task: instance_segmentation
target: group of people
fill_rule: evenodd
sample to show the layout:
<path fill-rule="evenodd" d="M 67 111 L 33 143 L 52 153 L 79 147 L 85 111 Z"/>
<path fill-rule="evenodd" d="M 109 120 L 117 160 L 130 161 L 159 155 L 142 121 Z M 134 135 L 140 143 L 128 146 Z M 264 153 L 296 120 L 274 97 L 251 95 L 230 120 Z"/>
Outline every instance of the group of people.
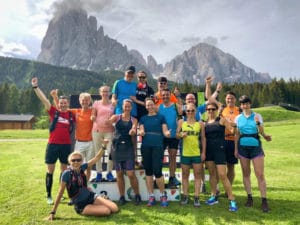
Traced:
<path fill-rule="evenodd" d="M 98 182 L 102 180 L 102 157 L 106 149 L 108 157 L 106 180 L 112 181 L 115 179 L 112 173 L 113 167 L 116 171 L 116 179 L 120 196 L 119 205 L 126 204 L 124 171 L 128 177 L 132 188 L 135 194 L 134 201 L 136 205 L 141 203 L 138 181 L 135 175 L 135 169 L 137 154 L 137 135 L 142 137 L 141 151 L 142 159 L 142 164 L 146 174 L 146 185 L 149 197 L 146 205 L 150 207 L 157 203 L 153 192 L 155 184 L 160 192 L 160 205 L 165 208 L 169 205 L 165 187 L 164 177 L 162 173 L 164 152 L 167 148 L 169 157 L 169 180 L 168 187 L 173 188 L 181 184 L 183 195 L 180 204 L 185 205 L 189 203 L 189 175 L 192 167 L 194 178 L 194 194 L 193 203 L 196 208 L 200 206 L 199 196 L 201 187 L 204 183 L 204 167 L 208 168 L 211 195 L 206 204 L 213 205 L 218 203 L 218 181 L 221 180 L 229 202 L 229 210 L 234 212 L 238 210 L 232 189 L 235 174 L 234 165 L 240 160 L 243 176 L 244 187 L 247 193 L 246 207 L 253 207 L 250 177 L 250 164 L 252 160 L 262 199 L 262 212 L 268 212 L 269 208 L 266 197 L 266 184 L 264 176 L 264 153 L 261 146 L 260 135 L 270 142 L 271 136 L 264 133 L 262 116 L 251 111 L 251 99 L 245 95 L 239 98 L 240 108 L 236 106 L 236 95 L 232 92 L 227 92 L 225 97 L 226 105 L 222 105 L 216 98 L 223 87 L 219 82 L 216 89 L 212 94 L 211 87 L 212 77 L 206 78 L 205 94 L 206 102 L 199 106 L 196 105 L 196 96 L 192 93 L 187 94 L 184 100 L 180 98 L 179 89 L 173 92 L 168 88 L 167 77 L 158 77 L 157 93 L 148 85 L 146 72 L 140 70 L 137 74 L 138 83 L 134 82 L 135 67 L 131 66 L 126 69 L 124 78 L 116 81 L 111 91 L 112 95 L 110 100 L 110 86 L 101 86 L 99 92 L 101 99 L 92 103 L 91 95 L 87 93 L 80 93 L 79 98 L 81 109 L 70 109 L 67 97 L 63 96 L 58 97 L 58 90 L 50 91 L 55 104 L 49 101 L 38 85 L 38 81 L 36 77 L 31 80 L 32 87 L 36 94 L 43 104 L 50 117 L 50 134 L 46 150 L 45 162 L 47 166 L 46 180 L 47 202 L 54 205 L 48 219 L 53 219 L 65 189 L 66 189 L 76 212 L 83 215 L 106 216 L 118 211 L 118 205 L 103 196 L 98 196 L 89 189 L 87 183 L 90 179 L 92 166 L 96 164 L 97 176 L 91 181 Z M 57 158 L 60 162 L 60 188 L 54 203 L 51 194 L 54 172 Z M 175 173 L 177 165 L 176 157 L 180 150 L 180 161 L 182 176 L 181 182 L 176 178 Z M 70 134 L 75 127 L 75 151 L 72 152 Z"/>

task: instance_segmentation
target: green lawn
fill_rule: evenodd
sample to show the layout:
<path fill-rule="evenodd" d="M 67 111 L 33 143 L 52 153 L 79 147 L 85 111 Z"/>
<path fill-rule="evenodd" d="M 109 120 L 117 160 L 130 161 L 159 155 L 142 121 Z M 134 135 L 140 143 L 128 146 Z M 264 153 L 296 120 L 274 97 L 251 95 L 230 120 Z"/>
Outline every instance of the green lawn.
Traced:
<path fill-rule="evenodd" d="M 243 188 L 240 166 L 238 165 L 236 171 L 236 178 L 233 189 L 239 208 L 236 213 L 229 212 L 227 199 L 220 197 L 220 204 L 212 206 L 205 205 L 204 201 L 209 195 L 201 195 L 201 208 L 195 209 L 192 204 L 183 207 L 177 202 L 171 202 L 169 208 L 161 208 L 159 205 L 149 208 L 144 205 L 134 206 L 131 202 L 122 207 L 119 213 L 106 218 L 86 217 L 79 216 L 74 212 L 73 207 L 67 205 L 68 199 L 64 200 L 57 210 L 57 219 L 50 224 L 144 224 L 270 224 L 300 224 L 300 181 L 299 177 L 300 171 L 299 163 L 300 155 L 300 118 L 293 118 L 293 122 L 286 121 L 266 122 L 266 133 L 271 134 L 273 138 L 272 142 L 263 142 L 265 153 L 265 170 L 267 182 L 268 196 L 271 212 L 266 214 L 260 211 L 260 198 L 256 180 L 252 173 L 252 180 L 254 203 L 254 208 L 245 208 L 243 205 L 246 200 L 245 192 Z M 46 168 L 43 162 L 46 142 L 43 138 L 47 137 L 47 131 L 33 130 L 35 131 L 0 131 L 0 155 L 1 162 L 0 167 L 0 224 L 46 224 L 51 222 L 43 221 L 52 208 L 45 203 L 45 191 L 44 180 Z M 57 192 L 58 185 L 58 169 L 55 174 L 53 194 Z M 15 138 L 23 138 L 28 139 L 15 142 Z M 8 138 L 12 138 L 12 140 L 1 141 Z M 37 137 L 42 139 L 32 139 Z"/>

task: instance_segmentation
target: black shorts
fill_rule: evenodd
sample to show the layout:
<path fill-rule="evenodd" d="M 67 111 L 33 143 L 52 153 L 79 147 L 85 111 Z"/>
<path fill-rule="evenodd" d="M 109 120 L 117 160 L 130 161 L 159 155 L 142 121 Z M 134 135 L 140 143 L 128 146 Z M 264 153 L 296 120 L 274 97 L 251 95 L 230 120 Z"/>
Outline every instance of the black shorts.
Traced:
<path fill-rule="evenodd" d="M 179 140 L 175 138 L 164 138 L 163 142 L 164 146 L 164 149 L 175 149 L 177 150 L 179 148 L 178 143 L 179 145 Z"/>
<path fill-rule="evenodd" d="M 162 147 L 160 146 L 152 146 L 154 147 L 147 146 L 143 146 L 142 144 L 141 148 L 141 152 L 143 160 L 143 166 L 145 170 L 146 176 L 150 176 L 155 175 L 156 178 L 160 178 L 162 175 L 162 171 L 163 161 L 164 151 Z"/>
<path fill-rule="evenodd" d="M 97 195 L 95 193 L 91 192 L 90 193 L 90 194 L 88 198 L 83 202 L 79 202 L 81 203 L 74 204 L 74 208 L 77 213 L 80 214 L 81 214 L 85 207 L 90 204 L 93 204 L 95 200 L 97 197 Z"/>
<path fill-rule="evenodd" d="M 222 165 L 226 164 L 226 158 L 225 147 L 222 145 L 217 144 L 213 143 L 209 144 L 207 144 L 206 151 L 206 157 L 205 161 L 211 161 L 215 162 L 216 165 Z"/>
<path fill-rule="evenodd" d="M 48 164 L 55 164 L 57 160 L 58 158 L 61 164 L 68 164 L 68 157 L 71 152 L 71 144 L 48 144 L 46 150 L 45 159 L 45 163 Z"/>
<path fill-rule="evenodd" d="M 236 164 L 238 163 L 238 159 L 236 158 L 234 154 L 235 142 L 231 140 L 225 140 L 225 146 L 226 160 L 228 164 Z"/>
<path fill-rule="evenodd" d="M 264 153 L 262 148 L 260 147 L 262 146 L 241 146 L 241 144 L 238 148 L 238 154 L 243 157 L 249 159 L 255 159 L 253 158 L 264 156 Z"/>

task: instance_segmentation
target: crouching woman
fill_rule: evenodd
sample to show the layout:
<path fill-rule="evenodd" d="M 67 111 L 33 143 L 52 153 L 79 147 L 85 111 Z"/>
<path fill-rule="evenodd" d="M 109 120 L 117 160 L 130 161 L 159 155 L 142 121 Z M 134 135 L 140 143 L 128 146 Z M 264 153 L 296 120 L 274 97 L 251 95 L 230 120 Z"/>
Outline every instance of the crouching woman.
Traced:
<path fill-rule="evenodd" d="M 97 155 L 86 163 L 83 163 L 83 157 L 81 153 L 77 151 L 74 152 L 69 155 L 68 159 L 70 166 L 62 175 L 61 180 L 60 187 L 53 207 L 47 220 L 53 220 L 57 209 L 66 188 L 69 196 L 73 200 L 75 210 L 78 214 L 88 216 L 107 216 L 118 211 L 117 205 L 113 202 L 100 196 L 89 190 L 87 186 L 87 180 L 84 171 L 91 167 L 101 158 L 104 153 L 106 146 L 102 146 Z"/>

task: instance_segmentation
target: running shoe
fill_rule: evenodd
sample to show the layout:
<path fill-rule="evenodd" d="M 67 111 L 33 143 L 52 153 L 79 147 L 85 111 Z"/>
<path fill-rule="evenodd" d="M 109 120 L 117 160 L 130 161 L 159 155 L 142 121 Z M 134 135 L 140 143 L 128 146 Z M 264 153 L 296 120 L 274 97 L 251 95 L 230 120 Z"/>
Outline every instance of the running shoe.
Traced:
<path fill-rule="evenodd" d="M 138 193 L 136 196 L 135 194 L 135 205 L 139 205 L 141 202 L 141 197 Z"/>
<path fill-rule="evenodd" d="M 269 212 L 269 210 L 270 210 L 268 205 L 267 200 L 262 200 L 262 204 L 261 208 L 262 206 L 262 211 L 265 213 Z"/>
<path fill-rule="evenodd" d="M 116 179 L 111 172 L 108 172 L 106 176 L 107 181 L 111 181 L 110 182 L 117 180 Z"/>
<path fill-rule="evenodd" d="M 123 196 L 121 196 L 119 200 L 119 205 L 124 205 L 126 202 L 125 197 Z"/>
<path fill-rule="evenodd" d="M 236 212 L 238 209 L 236 202 L 233 200 L 232 199 L 229 203 L 229 211 L 234 212 Z"/>
<path fill-rule="evenodd" d="M 52 205 L 54 203 L 52 197 L 50 196 L 48 197 L 47 198 L 47 204 Z"/>
<path fill-rule="evenodd" d="M 147 206 L 151 207 L 152 206 L 156 204 L 155 199 L 155 197 L 154 196 L 150 196 L 148 200 Z"/>
<path fill-rule="evenodd" d="M 199 197 L 194 197 L 194 207 L 198 208 L 199 206 L 200 208 L 200 202 Z"/>
<path fill-rule="evenodd" d="M 184 195 L 181 201 L 181 205 L 187 205 L 189 201 L 188 196 Z"/>
<path fill-rule="evenodd" d="M 206 202 L 206 204 L 211 205 L 218 204 L 218 201 L 216 196 L 211 196 Z"/>
<path fill-rule="evenodd" d="M 247 201 L 245 204 L 246 207 L 252 207 L 253 205 L 253 198 L 251 197 L 249 197 L 248 196 Z"/>
<path fill-rule="evenodd" d="M 161 205 L 163 207 L 167 207 L 169 204 L 167 200 L 167 196 L 165 192 L 164 195 L 160 197 Z"/>
<path fill-rule="evenodd" d="M 181 182 L 175 177 L 177 176 L 173 177 L 173 182 L 176 186 L 181 185 Z"/>

